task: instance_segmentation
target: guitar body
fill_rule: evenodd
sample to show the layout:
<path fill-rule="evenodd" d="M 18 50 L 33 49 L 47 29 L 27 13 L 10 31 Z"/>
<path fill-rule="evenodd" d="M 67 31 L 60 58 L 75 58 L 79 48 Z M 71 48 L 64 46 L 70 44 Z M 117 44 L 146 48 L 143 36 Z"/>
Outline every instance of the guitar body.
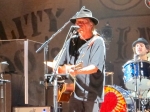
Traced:
<path fill-rule="evenodd" d="M 75 89 L 75 79 L 76 81 L 75 77 L 73 77 L 70 73 L 69 75 L 70 77 L 73 81 L 70 83 L 64 83 L 60 85 L 58 92 L 58 102 L 68 102 L 70 98 L 70 97 L 74 91 Z M 78 70 L 76 69 L 81 69 L 83 67 L 83 63 L 80 63 L 76 65 L 71 69 Z M 63 67 L 62 68 L 63 70 Z"/>
<path fill-rule="evenodd" d="M 58 102 L 68 102 L 70 98 L 70 97 L 74 91 L 75 87 L 75 84 L 73 83 L 64 83 L 64 84 L 60 86 L 63 86 L 59 88 L 58 95 Z"/>

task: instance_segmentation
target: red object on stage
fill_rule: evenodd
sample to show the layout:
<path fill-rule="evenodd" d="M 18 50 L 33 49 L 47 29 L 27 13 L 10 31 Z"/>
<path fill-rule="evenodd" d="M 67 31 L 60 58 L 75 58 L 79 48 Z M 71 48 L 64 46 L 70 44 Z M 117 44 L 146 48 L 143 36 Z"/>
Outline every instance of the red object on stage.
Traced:
<path fill-rule="evenodd" d="M 111 92 L 109 93 L 108 93 L 105 95 L 104 102 L 101 107 L 101 112 L 112 112 L 112 110 L 116 107 L 117 103 L 117 98 L 115 94 Z"/>
<path fill-rule="evenodd" d="M 121 92 L 118 91 L 118 90 L 111 86 L 105 86 L 104 90 L 105 94 L 104 101 L 101 105 L 100 112 L 127 112 L 127 108 L 126 105 L 127 107 L 125 99 Z"/>

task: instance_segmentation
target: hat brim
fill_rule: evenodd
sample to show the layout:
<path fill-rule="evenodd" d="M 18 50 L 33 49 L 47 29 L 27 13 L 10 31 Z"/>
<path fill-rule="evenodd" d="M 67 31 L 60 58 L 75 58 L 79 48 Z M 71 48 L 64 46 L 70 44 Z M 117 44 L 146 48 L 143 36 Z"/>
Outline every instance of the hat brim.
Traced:
<path fill-rule="evenodd" d="M 74 25 L 76 21 L 76 19 L 83 18 L 88 18 L 92 20 L 95 25 L 97 25 L 99 22 L 99 20 L 93 17 L 79 17 L 75 18 L 71 18 L 70 20 Z"/>
<path fill-rule="evenodd" d="M 138 41 L 133 42 L 132 47 L 136 47 L 134 46 L 138 43 L 142 43 L 146 45 L 148 45 L 150 44 L 146 41 L 140 40 L 136 40 Z"/>

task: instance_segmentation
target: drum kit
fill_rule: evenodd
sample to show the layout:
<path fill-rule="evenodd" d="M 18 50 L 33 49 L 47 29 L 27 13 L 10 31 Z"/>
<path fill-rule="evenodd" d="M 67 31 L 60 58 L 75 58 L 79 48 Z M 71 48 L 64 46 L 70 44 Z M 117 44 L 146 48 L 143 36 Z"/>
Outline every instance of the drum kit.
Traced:
<path fill-rule="evenodd" d="M 122 70 L 124 74 L 124 83 L 127 89 L 128 90 L 126 90 L 119 86 L 113 85 L 105 85 L 104 90 L 105 95 L 104 97 L 104 101 L 101 105 L 101 109 L 100 112 L 150 112 L 150 62 L 148 61 L 138 61 L 130 60 L 123 65 L 123 69 Z"/>
<path fill-rule="evenodd" d="M 150 62 L 148 61 L 141 61 L 137 60 L 137 61 L 132 60 L 130 61 L 129 61 L 123 65 L 124 78 L 124 82 L 128 90 L 129 92 L 130 90 L 130 96 L 135 100 L 136 108 L 139 108 L 136 110 L 142 110 L 142 112 L 146 112 L 144 111 L 147 110 L 149 111 L 150 94 L 149 89 L 150 91 Z"/>

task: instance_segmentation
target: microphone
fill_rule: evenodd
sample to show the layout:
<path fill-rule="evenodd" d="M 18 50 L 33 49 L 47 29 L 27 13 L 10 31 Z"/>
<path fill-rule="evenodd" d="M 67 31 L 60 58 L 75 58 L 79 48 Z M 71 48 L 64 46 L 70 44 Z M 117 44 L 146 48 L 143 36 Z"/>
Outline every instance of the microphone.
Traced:
<path fill-rule="evenodd" d="M 80 27 L 76 25 L 72 25 L 70 28 L 70 35 L 69 33 L 70 38 L 74 39 L 79 37 L 77 30 L 77 29 L 81 28 Z"/>
<path fill-rule="evenodd" d="M 72 25 L 71 27 L 72 31 L 71 30 L 72 34 L 71 32 L 72 35 L 71 38 L 78 38 L 79 36 L 77 31 L 80 27 L 76 25 Z"/>
<path fill-rule="evenodd" d="M 76 30 L 80 28 L 78 25 L 72 25 L 71 27 Z"/>

